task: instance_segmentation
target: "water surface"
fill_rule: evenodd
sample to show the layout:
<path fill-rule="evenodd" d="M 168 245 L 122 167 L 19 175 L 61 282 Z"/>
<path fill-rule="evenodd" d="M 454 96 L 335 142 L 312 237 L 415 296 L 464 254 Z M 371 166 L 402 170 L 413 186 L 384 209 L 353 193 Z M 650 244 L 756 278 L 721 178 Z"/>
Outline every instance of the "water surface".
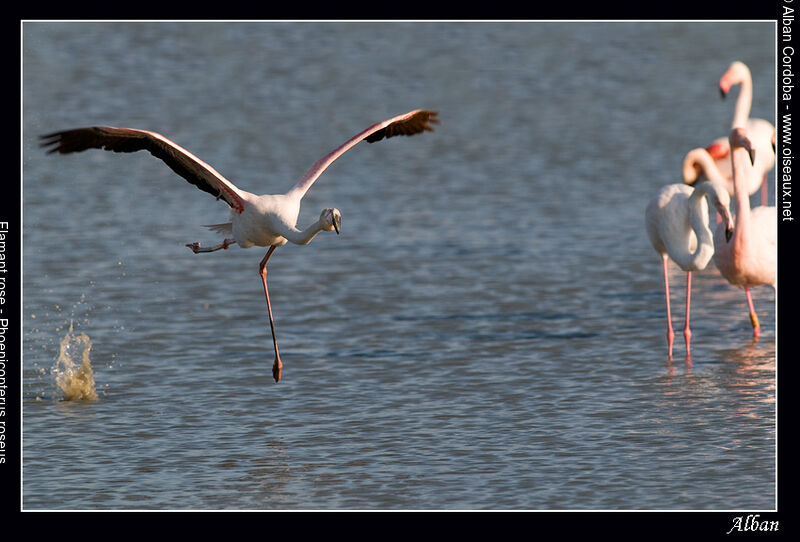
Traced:
<path fill-rule="evenodd" d="M 686 275 L 673 265 L 670 275 L 676 340 L 674 360 L 667 360 L 662 269 L 643 229 L 644 207 L 661 185 L 678 182 L 684 153 L 727 133 L 734 100 L 720 101 L 716 84 L 731 60 L 749 64 L 755 83 L 752 116 L 770 119 L 774 111 L 774 25 L 764 23 L 25 23 L 23 31 L 24 244 L 23 507 L 28 510 L 57 509 L 659 509 L 682 510 L 775 509 L 776 386 L 775 299 L 771 288 L 753 289 L 763 336 L 754 343 L 743 292 L 726 284 L 713 265 L 693 278 L 691 363 L 681 340 Z M 120 155 L 98 151 L 49 157 L 36 146 L 38 134 L 95 123 L 160 131 L 205 160 L 243 189 L 263 193 L 287 191 L 317 158 L 372 123 L 415 108 L 438 109 L 442 120 L 433 133 L 356 147 L 327 170 L 304 199 L 299 225 L 311 224 L 323 207 L 336 206 L 344 214 L 342 235 L 321 234 L 310 245 L 280 247 L 270 261 L 270 289 L 284 369 L 282 382 L 273 383 L 270 333 L 257 266 L 264 252 L 259 248 L 194 255 L 183 244 L 219 242 L 203 225 L 227 220 L 227 207 L 184 181 L 147 153 Z M 52 370 L 69 325 L 90 338 L 97 401 L 66 401 Z"/>

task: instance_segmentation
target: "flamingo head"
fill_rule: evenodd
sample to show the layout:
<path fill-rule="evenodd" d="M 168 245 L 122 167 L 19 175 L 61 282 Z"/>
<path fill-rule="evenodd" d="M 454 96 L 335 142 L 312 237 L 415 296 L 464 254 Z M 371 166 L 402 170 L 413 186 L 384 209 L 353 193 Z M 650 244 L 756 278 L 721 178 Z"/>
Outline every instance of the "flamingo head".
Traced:
<path fill-rule="evenodd" d="M 750 159 L 751 165 L 754 163 L 755 155 L 755 150 L 746 134 L 745 130 L 739 126 L 732 129 L 729 137 L 730 147 L 733 151 L 737 148 L 744 148 L 748 153 Z"/>
<path fill-rule="evenodd" d="M 320 222 L 324 231 L 335 231 L 339 234 L 341 226 L 341 214 L 339 210 L 335 208 L 324 208 L 320 216 Z"/>
<path fill-rule="evenodd" d="M 730 197 L 727 191 L 723 189 L 717 192 L 717 197 L 713 198 L 712 203 L 714 207 L 719 214 L 721 224 L 725 224 L 725 235 L 726 243 L 729 242 L 733 234 L 734 226 L 734 221 L 730 211 Z"/>
<path fill-rule="evenodd" d="M 719 88 L 722 98 L 724 99 L 732 86 L 741 83 L 749 74 L 749 69 L 743 62 L 735 61 L 728 68 L 719 81 Z"/>

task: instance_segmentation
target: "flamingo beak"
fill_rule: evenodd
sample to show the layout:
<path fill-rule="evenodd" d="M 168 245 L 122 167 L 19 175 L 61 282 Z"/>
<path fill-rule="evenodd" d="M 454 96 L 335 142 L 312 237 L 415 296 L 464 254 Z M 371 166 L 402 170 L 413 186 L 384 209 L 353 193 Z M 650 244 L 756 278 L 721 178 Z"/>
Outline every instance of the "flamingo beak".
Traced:
<path fill-rule="evenodd" d="M 732 85 L 727 76 L 723 76 L 719 82 L 719 88 L 721 99 L 725 99 Z"/>
<path fill-rule="evenodd" d="M 716 206 L 717 212 L 720 214 L 721 220 L 725 225 L 725 239 L 726 243 L 730 241 L 734 232 L 734 222 L 730 213 L 729 208 L 725 205 L 720 204 Z"/>
<path fill-rule="evenodd" d="M 341 220 L 339 216 L 334 216 L 333 222 L 333 226 L 335 231 L 337 235 L 340 233 L 340 224 Z"/>

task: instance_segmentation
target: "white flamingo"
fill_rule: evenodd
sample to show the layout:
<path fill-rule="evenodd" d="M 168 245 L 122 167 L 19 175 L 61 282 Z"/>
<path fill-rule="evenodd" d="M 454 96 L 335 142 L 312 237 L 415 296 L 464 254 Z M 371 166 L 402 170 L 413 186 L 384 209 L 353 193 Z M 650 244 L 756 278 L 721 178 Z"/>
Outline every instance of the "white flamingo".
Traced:
<path fill-rule="evenodd" d="M 751 210 L 746 189 L 748 171 L 752 166 L 747 157 L 749 152 L 752 156 L 753 148 L 743 128 L 734 128 L 731 132 L 729 140 L 730 147 L 733 151 L 731 157 L 735 192 L 734 196 L 735 216 L 732 236 L 728 236 L 719 226 L 715 232 L 714 241 L 715 248 L 714 261 L 720 272 L 732 285 L 744 288 L 754 332 L 754 339 L 758 339 L 760 335 L 760 325 L 754 307 L 750 291 L 751 287 L 762 285 L 771 285 L 776 292 L 777 286 L 777 207 L 759 206 Z"/>
<path fill-rule="evenodd" d="M 692 167 L 696 163 L 703 171 L 707 170 L 710 180 L 698 183 L 693 187 L 678 183 L 664 186 L 648 204 L 645 215 L 646 231 L 655 251 L 661 256 L 664 276 L 667 319 L 667 336 L 669 359 L 672 359 L 674 333 L 671 321 L 670 299 L 668 273 L 668 260 L 672 259 L 687 274 L 686 291 L 686 311 L 684 331 L 687 359 L 689 359 L 691 334 L 690 323 L 691 273 L 706 268 L 714 253 L 713 236 L 708 223 L 708 207 L 705 197 L 706 195 L 722 218 L 724 227 L 733 227 L 729 208 L 730 196 L 713 172 L 714 165 L 711 157 L 703 148 L 690 151 Z"/>
<path fill-rule="evenodd" d="M 365 139 L 370 143 L 398 135 L 409 136 L 434 129 L 429 124 L 438 122 L 436 111 L 415 110 L 370 126 L 318 160 L 286 194 L 256 195 L 238 188 L 210 166 L 181 147 L 158 133 L 137 129 L 96 126 L 57 132 L 42 136 L 44 146 L 55 145 L 48 152 L 69 153 L 95 148 L 119 152 L 131 152 L 146 150 L 166 163 L 172 170 L 202 190 L 226 202 L 231 208 L 231 222 L 208 226 L 219 232 L 230 235 L 215 247 L 201 248 L 199 243 L 186 244 L 196 253 L 226 249 L 234 242 L 244 249 L 253 246 L 270 247 L 258 266 L 266 299 L 275 355 L 272 374 L 276 382 L 280 381 L 282 365 L 278 350 L 266 278 L 266 265 L 274 250 L 288 242 L 307 245 L 320 231 L 339 231 L 341 223 L 340 210 L 333 208 L 324 208 L 318 220 L 302 231 L 296 227 L 302 198 L 312 184 L 328 166 L 350 148 Z"/>
<path fill-rule="evenodd" d="M 719 81 L 720 95 L 725 98 L 733 86 L 739 84 L 740 88 L 735 107 L 731 128 L 741 127 L 746 129 L 749 139 L 755 147 L 755 162 L 745 184 L 748 195 L 754 194 L 761 188 L 761 200 L 763 205 L 767 205 L 767 174 L 775 165 L 774 140 L 775 127 L 768 121 L 758 118 L 750 118 L 753 94 L 752 74 L 746 64 L 736 60 L 728 68 Z M 729 142 L 727 136 L 717 139 L 706 147 L 726 180 L 725 184 L 729 194 L 733 195 L 733 186 Z M 690 174 L 683 179 L 688 184 L 693 184 L 698 176 Z"/>

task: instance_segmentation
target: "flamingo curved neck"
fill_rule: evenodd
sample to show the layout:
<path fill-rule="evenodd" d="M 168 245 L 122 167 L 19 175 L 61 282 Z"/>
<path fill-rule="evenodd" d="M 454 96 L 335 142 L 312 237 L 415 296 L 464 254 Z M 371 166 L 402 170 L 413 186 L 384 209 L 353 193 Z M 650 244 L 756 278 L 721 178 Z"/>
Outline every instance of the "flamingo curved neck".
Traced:
<path fill-rule="evenodd" d="M 283 236 L 289 241 L 295 244 L 302 245 L 308 244 L 317 234 L 324 230 L 324 226 L 320 220 L 318 220 L 303 230 L 294 229 L 283 233 Z"/>
<path fill-rule="evenodd" d="M 714 252 L 713 235 L 708 223 L 707 207 L 704 203 L 705 189 L 697 188 L 688 199 L 690 225 L 695 234 L 697 241 L 697 245 L 694 252 L 690 252 L 688 245 L 681 251 L 671 251 L 670 256 L 683 270 L 701 270 L 705 268 L 713 256 Z M 699 185 L 703 187 L 705 183 Z"/>
<path fill-rule="evenodd" d="M 689 152 L 684 161 L 684 179 L 696 180 L 697 175 L 692 173 L 695 171 L 695 166 L 699 166 L 700 170 L 708 181 L 719 183 L 724 185 L 728 183 L 713 158 L 706 149 L 698 148 Z"/>

